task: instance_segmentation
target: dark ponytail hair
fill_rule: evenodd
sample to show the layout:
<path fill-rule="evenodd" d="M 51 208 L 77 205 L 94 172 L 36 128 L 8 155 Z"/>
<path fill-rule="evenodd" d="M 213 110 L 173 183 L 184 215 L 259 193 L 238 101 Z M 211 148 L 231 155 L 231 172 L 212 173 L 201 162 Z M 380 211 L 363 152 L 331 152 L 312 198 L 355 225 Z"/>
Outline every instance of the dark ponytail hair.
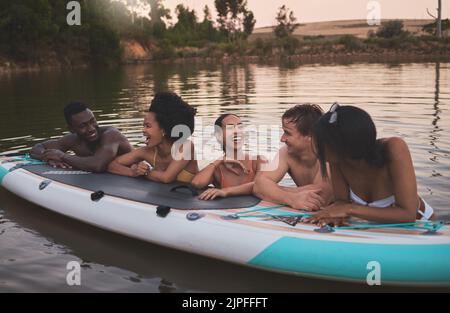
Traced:
<path fill-rule="evenodd" d="M 327 176 L 326 157 L 325 147 L 334 152 L 339 159 L 364 160 L 373 167 L 384 167 L 386 160 L 384 146 L 380 140 L 377 140 L 377 134 L 375 125 L 369 114 L 365 111 L 359 108 L 352 106 L 340 106 L 333 112 L 329 112 L 323 115 L 313 127 L 313 140 L 319 160 L 321 164 L 322 174 L 325 178 Z"/>
<path fill-rule="evenodd" d="M 223 125 L 222 124 L 224 119 L 229 116 L 234 116 L 239 117 L 236 114 L 232 113 L 224 113 L 220 115 L 216 120 L 214 124 L 216 130 L 218 126 L 220 129 Z"/>
<path fill-rule="evenodd" d="M 239 116 L 233 113 L 223 113 L 217 118 L 214 124 L 214 133 L 219 142 L 221 142 L 222 146 L 222 148 L 225 152 L 225 146 L 222 144 L 224 143 L 223 138 L 223 134 L 222 125 L 225 118 L 229 116 L 234 116 L 239 118 Z"/>

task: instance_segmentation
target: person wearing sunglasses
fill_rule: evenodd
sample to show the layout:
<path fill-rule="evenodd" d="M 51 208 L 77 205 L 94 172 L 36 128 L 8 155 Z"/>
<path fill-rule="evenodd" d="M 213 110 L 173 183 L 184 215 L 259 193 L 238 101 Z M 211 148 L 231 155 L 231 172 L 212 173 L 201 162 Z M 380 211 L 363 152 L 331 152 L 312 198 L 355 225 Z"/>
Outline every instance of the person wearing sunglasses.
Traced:
<path fill-rule="evenodd" d="M 327 113 L 322 116 L 313 128 L 313 142 L 315 151 L 322 166 L 329 164 L 335 200 L 333 204 L 316 213 L 303 221 L 322 225 L 330 224 L 339 225 L 345 224 L 348 218 L 352 217 L 378 223 L 402 223 L 433 219 L 433 209 L 418 195 L 416 179 L 412 158 L 406 142 L 399 137 L 378 138 L 375 124 L 367 112 L 355 106 L 341 106 L 336 102 Z M 328 177 L 329 172 L 322 170 L 322 177 Z"/>

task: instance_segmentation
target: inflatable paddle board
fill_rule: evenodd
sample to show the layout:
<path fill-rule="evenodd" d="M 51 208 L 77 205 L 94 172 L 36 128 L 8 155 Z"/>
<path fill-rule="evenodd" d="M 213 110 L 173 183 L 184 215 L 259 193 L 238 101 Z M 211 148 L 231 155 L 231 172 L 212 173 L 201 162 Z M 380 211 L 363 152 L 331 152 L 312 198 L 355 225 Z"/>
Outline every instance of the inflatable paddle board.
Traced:
<path fill-rule="evenodd" d="M 376 269 L 383 285 L 450 286 L 450 227 L 443 222 L 423 222 L 381 225 L 354 221 L 349 227 L 321 227 L 301 223 L 300 218 L 308 213 L 260 200 L 252 196 L 238 197 L 208 201 L 199 200 L 197 191 L 184 184 L 161 184 L 142 179 L 123 177 L 110 174 L 97 174 L 74 170 L 56 169 L 26 156 L 0 157 L 0 184 L 14 194 L 40 206 L 72 218 L 116 233 L 164 246 L 251 267 L 306 277 L 366 283 Z"/>

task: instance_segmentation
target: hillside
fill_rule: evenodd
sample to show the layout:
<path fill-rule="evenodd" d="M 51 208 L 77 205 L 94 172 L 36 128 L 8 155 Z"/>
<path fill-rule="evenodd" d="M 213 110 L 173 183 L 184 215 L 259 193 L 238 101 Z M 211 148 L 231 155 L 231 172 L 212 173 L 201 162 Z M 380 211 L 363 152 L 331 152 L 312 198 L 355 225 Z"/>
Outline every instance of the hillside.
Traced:
<path fill-rule="evenodd" d="M 332 36 L 353 35 L 359 38 L 367 38 L 367 35 L 370 30 L 375 31 L 377 30 L 378 26 L 369 26 L 365 20 L 342 20 L 340 21 L 334 21 L 320 22 L 301 24 L 295 31 L 294 35 L 303 37 L 304 36 Z M 422 29 L 423 25 L 431 23 L 433 20 L 423 19 L 411 19 L 407 20 L 403 20 L 404 24 L 404 30 L 408 31 L 415 34 L 423 34 Z M 264 39 L 273 37 L 273 31 L 274 27 L 264 27 L 255 29 L 250 39 L 262 38 Z M 382 20 L 383 23 L 389 20 Z"/>

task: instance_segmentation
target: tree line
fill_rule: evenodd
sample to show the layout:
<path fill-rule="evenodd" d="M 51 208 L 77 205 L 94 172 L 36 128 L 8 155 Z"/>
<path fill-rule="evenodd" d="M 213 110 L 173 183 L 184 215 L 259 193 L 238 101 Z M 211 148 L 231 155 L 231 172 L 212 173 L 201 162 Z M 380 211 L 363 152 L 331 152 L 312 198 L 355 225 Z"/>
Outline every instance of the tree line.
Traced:
<path fill-rule="evenodd" d="M 177 6 L 174 13 L 178 21 L 172 25 L 166 23 L 172 19 L 170 10 L 166 9 L 162 0 L 85 0 L 79 1 L 81 5 L 81 26 L 69 26 L 66 22 L 67 11 L 66 6 L 69 0 L 1 0 L 0 5 L 0 54 L 21 61 L 28 61 L 39 58 L 43 51 L 55 51 L 58 55 L 72 53 L 76 50 L 85 52 L 85 57 L 101 62 L 109 59 L 114 60 L 120 55 L 120 39 L 133 39 L 149 42 L 163 41 L 173 46 L 200 46 L 206 42 L 233 42 L 239 40 L 244 40 L 252 33 L 256 21 L 252 12 L 248 9 L 247 0 L 215 0 L 215 6 L 217 13 L 217 19 L 213 21 L 210 8 L 205 5 L 201 21 L 195 11 L 181 4 Z M 136 13 L 138 8 L 143 6 L 150 8 L 148 16 L 140 16 Z"/>
<path fill-rule="evenodd" d="M 92 63 L 112 63 L 121 59 L 121 39 L 131 39 L 139 41 L 144 45 L 156 45 L 162 50 L 173 51 L 175 47 L 203 47 L 210 44 L 223 45 L 232 52 L 234 48 L 248 46 L 247 39 L 253 32 L 256 21 L 253 13 L 248 7 L 247 0 L 214 0 L 217 17 L 213 19 L 210 8 L 206 5 L 200 14 L 182 4 L 177 5 L 173 13 L 166 8 L 163 0 L 80 0 L 81 8 L 81 26 L 69 26 L 66 21 L 68 0 L 1 0 L 0 5 L 0 62 L 2 56 L 17 61 L 36 62 L 53 57 L 61 59 L 75 59 Z M 277 24 L 274 28 L 275 41 L 269 45 L 277 44 L 289 53 L 295 53 L 300 43 L 293 33 L 299 25 L 293 11 L 284 5 L 279 7 L 275 17 Z M 383 25 L 375 35 L 384 38 L 397 37 L 404 34 L 402 21 L 394 21 Z M 449 28 L 448 20 L 441 23 L 440 4 L 438 10 L 439 19 L 433 24 L 425 25 L 424 30 L 431 33 Z M 347 46 L 355 46 L 353 38 L 346 38 Z M 139 15 L 143 8 L 148 10 L 148 15 Z M 256 42 L 256 45 L 263 46 L 263 42 Z M 171 57 L 173 52 L 162 56 Z"/>

